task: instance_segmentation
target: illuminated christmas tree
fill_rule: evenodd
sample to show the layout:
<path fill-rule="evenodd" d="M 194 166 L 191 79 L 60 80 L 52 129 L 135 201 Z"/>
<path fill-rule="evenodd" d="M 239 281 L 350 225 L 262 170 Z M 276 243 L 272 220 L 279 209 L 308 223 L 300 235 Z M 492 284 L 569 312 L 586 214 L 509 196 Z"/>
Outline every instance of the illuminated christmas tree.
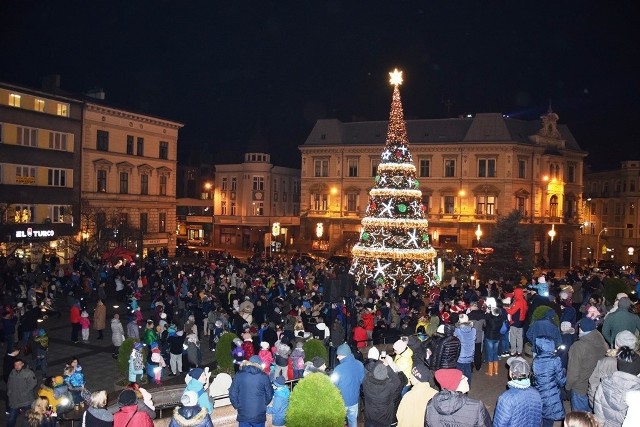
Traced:
<path fill-rule="evenodd" d="M 394 87 L 387 136 L 385 145 L 375 179 L 375 186 L 370 190 L 369 204 L 363 219 L 359 241 L 353 248 L 354 259 L 350 270 L 358 282 L 373 280 L 377 284 L 383 284 L 394 287 L 415 282 L 419 284 L 432 285 L 438 280 L 433 261 L 437 252 L 431 247 L 427 220 L 414 164 L 408 146 L 408 139 L 400 95 L 399 86 L 402 82 L 402 72 L 397 69 L 390 73 L 390 82 Z"/>

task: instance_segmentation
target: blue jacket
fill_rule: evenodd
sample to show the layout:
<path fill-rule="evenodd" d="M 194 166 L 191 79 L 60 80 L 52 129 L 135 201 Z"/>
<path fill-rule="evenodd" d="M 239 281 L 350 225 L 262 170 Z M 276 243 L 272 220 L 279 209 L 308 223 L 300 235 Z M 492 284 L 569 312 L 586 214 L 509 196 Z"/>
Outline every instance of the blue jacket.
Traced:
<path fill-rule="evenodd" d="M 290 392 L 289 388 L 285 385 L 286 386 L 276 386 L 273 397 L 273 404 L 267 408 L 267 413 L 272 415 L 272 426 L 285 426 L 285 418 L 288 407 L 289 402 Z"/>
<path fill-rule="evenodd" d="M 266 411 L 267 405 L 271 402 L 274 392 L 270 380 L 263 370 L 250 362 L 244 362 L 241 368 L 235 376 L 229 390 L 229 397 L 232 405 L 237 411 L 237 421 L 248 423 L 264 423 L 266 420 Z"/>
<path fill-rule="evenodd" d="M 206 410 L 210 415 L 213 411 L 213 406 L 208 396 L 207 392 L 203 389 L 203 385 L 198 379 L 192 378 L 187 385 L 184 392 L 191 391 L 195 392 L 198 396 L 198 406 Z"/>
<path fill-rule="evenodd" d="M 461 324 L 461 325 L 455 329 L 454 336 L 458 338 L 461 344 L 461 348 L 459 356 L 457 360 L 458 363 L 469 363 L 473 362 L 474 358 L 475 347 L 476 331 L 471 323 Z"/>
<path fill-rule="evenodd" d="M 562 420 L 565 415 L 564 409 L 560 393 L 560 389 L 566 384 L 566 378 L 560 358 L 555 353 L 555 348 L 554 343 L 549 337 L 538 337 L 535 342 L 536 352 L 536 356 L 533 361 L 533 370 L 535 383 L 535 387 L 539 392 L 542 399 L 543 407 L 543 418 L 553 420 Z"/>
<path fill-rule="evenodd" d="M 552 339 L 556 348 L 562 344 L 562 337 L 558 326 L 553 321 L 555 313 L 553 309 L 550 309 L 545 313 L 543 318 L 532 322 L 527 332 L 527 339 L 534 345 L 537 337 L 542 336 L 548 337 Z"/>
<path fill-rule="evenodd" d="M 499 396 L 496 404 L 493 421 L 493 427 L 530 426 L 540 426 L 542 421 L 542 400 L 537 390 L 533 387 L 521 388 L 516 388 L 510 386 L 510 388 Z"/>
<path fill-rule="evenodd" d="M 331 376 L 332 381 L 340 391 L 346 406 L 353 406 L 359 402 L 360 391 L 360 387 L 364 379 L 365 371 L 363 364 L 360 361 L 356 360 L 352 354 L 350 354 L 340 361 L 338 365 L 334 370 Z"/>

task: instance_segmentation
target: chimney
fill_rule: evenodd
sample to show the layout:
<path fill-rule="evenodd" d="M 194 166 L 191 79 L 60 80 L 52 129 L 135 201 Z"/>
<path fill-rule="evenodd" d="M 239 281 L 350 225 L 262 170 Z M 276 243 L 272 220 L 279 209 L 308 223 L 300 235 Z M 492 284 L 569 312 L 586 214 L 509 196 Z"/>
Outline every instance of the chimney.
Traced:
<path fill-rule="evenodd" d="M 94 89 L 90 89 L 85 92 L 85 95 L 92 98 L 100 100 L 105 100 L 106 96 L 106 94 L 103 88 L 92 88 Z"/>
<path fill-rule="evenodd" d="M 42 78 L 41 83 L 42 89 L 48 92 L 57 92 L 60 88 L 60 74 L 53 74 L 51 75 L 47 75 Z"/>

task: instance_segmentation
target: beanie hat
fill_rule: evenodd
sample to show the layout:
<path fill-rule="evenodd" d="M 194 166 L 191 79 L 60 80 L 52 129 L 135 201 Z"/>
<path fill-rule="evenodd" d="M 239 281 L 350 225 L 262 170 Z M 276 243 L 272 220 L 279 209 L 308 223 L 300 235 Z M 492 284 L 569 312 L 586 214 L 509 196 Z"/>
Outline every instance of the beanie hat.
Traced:
<path fill-rule="evenodd" d="M 182 395 L 181 400 L 181 404 L 184 406 L 193 406 L 197 405 L 198 401 L 198 395 L 193 391 L 187 391 Z"/>
<path fill-rule="evenodd" d="M 407 344 L 405 341 L 401 340 L 398 340 L 393 344 L 393 348 L 396 353 L 397 354 L 401 353 L 406 350 L 407 346 Z"/>
<path fill-rule="evenodd" d="M 386 366 L 382 363 L 378 363 L 375 367 L 373 373 L 374 378 L 378 380 L 383 380 L 388 378 L 388 371 Z"/>
<path fill-rule="evenodd" d="M 134 391 L 132 390 L 123 390 L 119 395 L 118 399 L 118 403 L 121 407 L 133 405 L 137 403 L 137 397 Z"/>
<path fill-rule="evenodd" d="M 380 358 L 380 353 L 378 349 L 374 346 L 369 349 L 367 356 L 368 359 L 372 359 L 376 360 Z"/>
<path fill-rule="evenodd" d="M 562 321 L 560 327 L 561 332 L 567 332 L 571 330 L 572 329 L 572 325 L 571 322 L 567 321 Z"/>
<path fill-rule="evenodd" d="M 315 368 L 319 368 L 324 365 L 325 365 L 325 362 L 323 358 L 319 356 L 314 356 L 316 357 L 313 357 L 311 361 L 312 361 L 313 365 Z"/>
<path fill-rule="evenodd" d="M 281 375 L 278 375 L 273 381 L 274 385 L 280 386 L 284 386 L 286 383 L 286 382 L 285 378 Z"/>
<path fill-rule="evenodd" d="M 465 314 L 460 314 L 459 317 L 458 322 L 461 323 L 468 323 L 469 321 L 469 319 L 467 315 Z"/>
<path fill-rule="evenodd" d="M 619 300 L 626 297 L 628 298 L 628 295 L 625 293 L 618 293 L 616 296 L 616 300 Z"/>
<path fill-rule="evenodd" d="M 237 346 L 238 346 L 242 345 L 243 341 L 238 338 L 234 338 L 236 339 L 233 339 L 233 343 Z"/>
<path fill-rule="evenodd" d="M 588 332 L 592 331 L 597 328 L 594 320 L 589 318 L 583 318 L 579 323 L 579 325 L 580 329 L 584 332 Z"/>
<path fill-rule="evenodd" d="M 86 318 L 90 316 L 89 315 L 86 311 L 82 311 L 81 316 L 82 317 Z"/>
<path fill-rule="evenodd" d="M 412 367 L 412 371 L 411 372 L 414 377 L 421 382 L 427 382 L 429 381 L 432 374 L 428 367 L 425 365 L 421 363 L 417 363 Z"/>
<path fill-rule="evenodd" d="M 628 347 L 623 347 L 618 350 L 617 359 L 617 367 L 618 371 L 624 372 L 630 374 L 637 377 L 640 373 L 640 356 L 632 349 Z"/>
<path fill-rule="evenodd" d="M 260 359 L 260 357 L 256 355 L 250 357 L 249 362 L 260 365 L 262 365 L 262 359 Z"/>
<path fill-rule="evenodd" d="M 166 319 L 167 318 L 167 314 L 163 312 L 163 313 L 160 314 L 160 318 L 162 319 Z"/>
<path fill-rule="evenodd" d="M 512 378 L 516 379 L 520 379 L 525 378 L 529 376 L 531 371 L 530 367 L 528 363 L 524 358 L 520 357 L 511 357 L 507 360 L 507 364 L 509 367 Z"/>
<path fill-rule="evenodd" d="M 193 379 L 194 379 L 198 380 L 200 377 L 204 372 L 205 371 L 201 368 L 192 368 L 188 373 L 189 376 Z"/>
<path fill-rule="evenodd" d="M 347 356 L 352 355 L 351 349 L 349 348 L 348 344 L 344 343 L 337 348 L 337 353 L 336 351 L 337 356 Z"/>
<path fill-rule="evenodd" d="M 439 325 L 436 331 L 436 333 L 444 335 L 445 333 L 445 329 L 444 324 L 440 324 L 442 325 Z"/>
<path fill-rule="evenodd" d="M 624 310 L 628 310 L 631 305 L 631 302 L 629 298 L 627 297 L 622 297 L 624 298 L 620 298 L 618 302 L 618 308 Z"/>
<path fill-rule="evenodd" d="M 268 350 L 269 348 L 269 343 L 265 341 L 262 341 L 260 344 L 260 348 L 264 350 Z"/>
<path fill-rule="evenodd" d="M 631 332 L 627 330 L 623 330 L 616 335 L 615 340 L 615 347 L 620 348 L 624 346 L 628 347 L 635 350 L 637 343 L 637 339 L 635 335 Z"/>
<path fill-rule="evenodd" d="M 437 381 L 440 385 L 442 389 L 453 391 L 457 389 L 462 379 L 462 372 L 457 369 L 440 369 L 435 372 L 435 377 Z"/>
<path fill-rule="evenodd" d="M 219 320 L 218 319 L 215 323 L 215 327 L 217 328 L 221 328 L 222 326 L 222 322 Z"/>
<path fill-rule="evenodd" d="M 144 347 L 144 343 L 140 342 L 136 342 L 134 345 L 134 349 L 139 351 L 140 350 Z"/>

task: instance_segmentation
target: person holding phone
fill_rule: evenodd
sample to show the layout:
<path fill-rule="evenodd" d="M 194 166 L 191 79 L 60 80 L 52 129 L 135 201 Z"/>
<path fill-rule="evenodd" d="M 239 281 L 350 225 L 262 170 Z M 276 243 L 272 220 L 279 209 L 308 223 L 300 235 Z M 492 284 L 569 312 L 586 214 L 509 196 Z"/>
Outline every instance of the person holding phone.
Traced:
<path fill-rule="evenodd" d="M 23 415 L 26 421 L 26 424 L 30 427 L 57 427 L 57 415 L 50 404 L 47 398 L 43 397 L 38 397 L 34 402 L 32 408 L 26 411 Z"/>

